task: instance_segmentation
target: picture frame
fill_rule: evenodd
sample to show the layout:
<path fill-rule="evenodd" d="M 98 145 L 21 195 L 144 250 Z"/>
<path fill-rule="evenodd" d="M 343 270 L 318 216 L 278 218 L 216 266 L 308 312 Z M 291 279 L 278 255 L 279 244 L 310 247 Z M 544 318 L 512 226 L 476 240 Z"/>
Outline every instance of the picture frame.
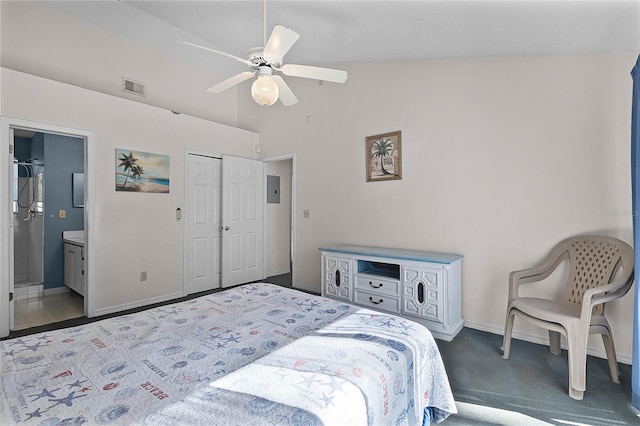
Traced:
<path fill-rule="evenodd" d="M 167 155 L 151 153 L 126 149 L 115 148 L 115 191 L 151 193 L 170 193 L 170 157 Z"/>
<path fill-rule="evenodd" d="M 397 180 L 402 179 L 401 137 L 401 130 L 387 133 L 376 135 L 366 137 L 366 151 L 365 155 L 366 163 L 366 182 L 380 181 Z"/>

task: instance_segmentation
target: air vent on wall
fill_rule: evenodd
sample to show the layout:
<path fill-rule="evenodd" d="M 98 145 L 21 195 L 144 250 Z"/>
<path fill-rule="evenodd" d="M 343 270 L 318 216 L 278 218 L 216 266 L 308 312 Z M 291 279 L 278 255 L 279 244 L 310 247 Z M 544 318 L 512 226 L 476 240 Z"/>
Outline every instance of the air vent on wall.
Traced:
<path fill-rule="evenodd" d="M 144 83 L 139 82 L 129 79 L 123 77 L 122 82 L 122 90 L 125 92 L 142 96 L 146 96 L 146 92 Z"/>

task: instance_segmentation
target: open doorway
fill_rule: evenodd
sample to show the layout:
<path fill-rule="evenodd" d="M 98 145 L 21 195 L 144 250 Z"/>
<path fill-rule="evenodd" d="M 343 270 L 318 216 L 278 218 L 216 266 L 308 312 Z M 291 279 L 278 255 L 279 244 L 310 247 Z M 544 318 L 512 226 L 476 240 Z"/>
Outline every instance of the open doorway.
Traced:
<path fill-rule="evenodd" d="M 294 273 L 295 219 L 294 209 L 295 203 L 295 154 L 263 159 L 265 166 L 266 198 L 265 215 L 265 273 L 268 282 L 288 287 L 295 287 Z"/>
<path fill-rule="evenodd" d="M 0 211 L 4 212 L 1 220 L 3 237 L 0 253 L 0 336 L 7 336 L 11 330 L 29 328 L 80 316 L 91 316 L 93 303 L 91 299 L 93 260 L 92 254 L 93 241 L 85 237 L 90 234 L 93 176 L 87 166 L 92 155 L 94 136 L 89 132 L 12 118 L 2 117 L 0 121 L 0 132 L 2 139 L 8 141 L 10 149 L 0 155 L 0 163 L 7 165 L 0 190 Z M 72 291 L 67 284 L 69 278 L 65 272 L 66 249 L 65 242 L 67 238 L 79 245 L 79 275 L 82 287 L 80 293 Z"/>
<path fill-rule="evenodd" d="M 83 276 L 82 258 L 84 227 L 84 204 L 83 200 L 84 174 L 84 138 L 28 130 L 14 129 L 14 166 L 12 208 L 14 242 L 13 246 L 14 262 L 14 324 L 11 330 L 21 330 L 84 316 L 84 291 L 81 281 L 79 287 L 73 287 L 69 281 L 71 266 L 79 269 L 78 275 Z M 79 263 L 71 265 L 69 261 L 69 253 L 79 252 Z M 64 241 L 74 241 L 70 246 Z"/>

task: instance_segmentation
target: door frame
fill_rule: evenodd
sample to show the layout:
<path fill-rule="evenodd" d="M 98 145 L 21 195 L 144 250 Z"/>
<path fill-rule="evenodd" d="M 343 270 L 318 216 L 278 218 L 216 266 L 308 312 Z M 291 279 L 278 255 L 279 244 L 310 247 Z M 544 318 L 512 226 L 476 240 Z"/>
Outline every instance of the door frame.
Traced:
<path fill-rule="evenodd" d="M 0 177 L 0 182 L 6 182 L 0 185 L 0 232 L 2 236 L 0 244 L 0 337 L 8 336 L 14 318 L 9 317 L 14 314 L 10 308 L 9 293 L 13 288 L 14 281 L 13 272 L 13 265 L 14 251 L 12 199 L 13 151 L 9 151 L 9 146 L 13 147 L 13 142 L 10 138 L 12 129 L 19 129 L 74 137 L 84 139 L 85 202 L 84 211 L 85 263 L 85 281 L 84 314 L 88 317 L 93 317 L 95 313 L 94 289 L 95 281 L 95 246 L 94 231 L 95 215 L 95 134 L 89 131 L 45 123 L 4 116 L 0 116 L 0 138 L 3 142 L 3 147 L 0 151 L 0 170 L 5 170 Z"/>
<path fill-rule="evenodd" d="M 264 172 L 264 194 L 267 194 L 267 176 L 266 178 L 267 170 L 266 163 L 290 160 L 292 161 L 290 212 L 291 212 L 290 247 L 291 271 L 292 287 L 296 288 L 295 274 L 296 232 L 296 153 L 290 153 L 270 157 L 260 158 L 263 163 L 265 163 Z M 268 278 L 265 276 L 266 270 L 266 259 L 268 255 L 266 244 L 267 242 L 265 237 L 263 240 L 263 278 Z M 267 206 L 265 201 L 263 205 L 264 211 L 263 218 L 264 224 L 263 229 L 266 237 L 266 210 Z"/>

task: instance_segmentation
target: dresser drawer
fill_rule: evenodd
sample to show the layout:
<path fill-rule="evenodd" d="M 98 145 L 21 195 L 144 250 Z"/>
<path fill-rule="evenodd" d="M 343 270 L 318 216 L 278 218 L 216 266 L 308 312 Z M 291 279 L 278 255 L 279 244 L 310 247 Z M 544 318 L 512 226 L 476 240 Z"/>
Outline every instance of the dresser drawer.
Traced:
<path fill-rule="evenodd" d="M 358 305 L 377 310 L 382 310 L 394 313 L 399 313 L 401 308 L 400 303 L 400 299 L 384 295 L 375 294 L 356 290 L 354 293 L 354 303 Z"/>
<path fill-rule="evenodd" d="M 355 275 L 355 289 L 360 290 L 379 295 L 386 295 L 396 297 L 400 297 L 400 282 L 395 280 L 391 280 L 369 275 Z"/>

